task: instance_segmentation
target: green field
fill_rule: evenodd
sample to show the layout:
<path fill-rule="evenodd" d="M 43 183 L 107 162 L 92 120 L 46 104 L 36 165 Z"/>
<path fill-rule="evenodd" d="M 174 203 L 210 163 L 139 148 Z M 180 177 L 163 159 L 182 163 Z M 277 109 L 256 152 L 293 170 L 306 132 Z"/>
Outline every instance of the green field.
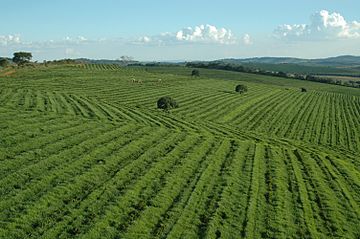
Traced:
<path fill-rule="evenodd" d="M 91 65 L 87 64 L 15 69 L 11 74 L 0 73 L 0 238 L 248 238 L 360 238 L 360 89 L 289 79 L 225 71 L 200 69 L 200 77 L 190 77 L 191 69 L 183 67 L 119 67 L 115 65 Z M 172 96 L 179 104 L 179 108 L 166 112 L 156 109 L 156 102 L 161 96 Z M 238 83 L 247 84 L 249 91 L 244 94 L 235 94 L 234 89 Z M 306 87 L 307 93 L 300 92 L 300 87 Z M 133 83 L 132 79 L 141 80 L 143 83 Z"/>
<path fill-rule="evenodd" d="M 323 66 L 294 64 L 289 63 L 285 64 L 273 64 L 251 63 L 244 63 L 243 65 L 247 67 L 261 69 L 271 71 L 280 71 L 293 73 L 304 74 L 331 74 L 354 75 L 359 75 L 360 73 L 358 66 L 336 66 L 338 67 L 332 66 Z"/>

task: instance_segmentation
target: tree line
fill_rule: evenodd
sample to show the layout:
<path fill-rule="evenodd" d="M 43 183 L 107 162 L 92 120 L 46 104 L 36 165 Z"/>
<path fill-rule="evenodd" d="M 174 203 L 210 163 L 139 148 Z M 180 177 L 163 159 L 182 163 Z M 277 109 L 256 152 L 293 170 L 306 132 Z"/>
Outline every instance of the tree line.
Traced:
<path fill-rule="evenodd" d="M 255 74 L 271 76 L 303 80 L 331 84 L 339 85 L 357 88 L 360 88 L 360 80 L 353 80 L 345 81 L 322 77 L 320 76 L 303 74 L 287 73 L 280 71 L 269 71 L 255 68 L 247 67 L 242 66 L 242 65 L 219 62 L 190 62 L 186 63 L 186 67 L 198 68 L 213 69 L 232 71 L 239 72 Z"/>
<path fill-rule="evenodd" d="M 33 56 L 31 52 L 14 52 L 12 58 L 0 57 L 0 67 L 5 67 L 16 64 L 18 66 L 34 66 L 34 64 L 38 64 L 38 62 L 37 61 L 33 62 L 31 61 Z M 42 64 L 45 66 L 51 65 L 68 64 L 77 64 L 81 63 L 81 61 L 72 59 L 59 59 L 61 60 L 56 60 L 48 61 L 44 60 Z"/>

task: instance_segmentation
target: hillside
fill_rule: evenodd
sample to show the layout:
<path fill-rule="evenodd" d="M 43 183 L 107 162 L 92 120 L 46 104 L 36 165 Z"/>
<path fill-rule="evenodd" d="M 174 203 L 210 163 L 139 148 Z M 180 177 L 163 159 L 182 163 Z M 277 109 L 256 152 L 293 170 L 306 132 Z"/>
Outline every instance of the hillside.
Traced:
<path fill-rule="evenodd" d="M 233 64 L 239 64 L 247 67 L 260 69 L 270 71 L 280 71 L 290 73 L 304 74 L 337 75 L 349 75 L 360 76 L 360 56 L 339 56 L 338 57 L 334 57 L 319 59 L 306 59 L 286 57 L 261 57 L 257 58 L 235 59 L 226 59 L 218 60 L 221 62 Z"/>
<path fill-rule="evenodd" d="M 307 59 L 287 57 L 260 57 L 240 59 L 223 59 L 226 61 L 230 61 L 234 63 L 248 63 L 271 64 L 288 64 L 309 65 L 336 66 L 344 66 L 355 65 L 360 66 L 360 56 L 343 55 L 345 56 L 340 56 L 325 58 L 311 59 Z"/>
<path fill-rule="evenodd" d="M 78 64 L 70 65 L 17 69 L 10 75 L 0 74 L 0 238 L 314 238 L 358 238 L 360 234 L 360 89 L 282 78 L 226 71 L 200 69 L 200 77 L 190 77 L 191 69 L 184 67 L 124 67 L 108 64 Z M 167 113 L 156 108 L 156 100 L 165 95 L 172 96 L 180 106 Z M 244 94 L 238 94 L 233 91 L 237 84 L 246 84 L 250 90 Z M 301 92 L 300 87 L 306 87 L 307 92 Z"/>

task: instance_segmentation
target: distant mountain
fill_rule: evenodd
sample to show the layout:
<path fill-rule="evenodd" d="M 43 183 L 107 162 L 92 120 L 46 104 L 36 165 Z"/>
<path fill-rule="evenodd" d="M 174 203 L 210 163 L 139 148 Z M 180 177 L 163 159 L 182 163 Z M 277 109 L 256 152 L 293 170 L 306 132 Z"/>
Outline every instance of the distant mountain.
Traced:
<path fill-rule="evenodd" d="M 270 64 L 293 64 L 306 63 L 307 61 L 308 60 L 298 58 L 284 57 L 253 57 L 255 58 L 236 59 L 225 59 L 219 60 L 228 63 L 240 64 L 241 63 L 251 63 Z"/>
<path fill-rule="evenodd" d="M 215 62 L 221 62 L 235 64 L 255 64 L 277 65 L 284 64 L 295 65 L 308 66 L 341 67 L 349 67 L 351 68 L 360 67 L 360 56 L 344 55 L 342 56 L 332 57 L 326 58 L 312 59 L 308 59 L 289 57 L 261 57 L 247 58 L 241 59 L 235 58 L 221 59 Z M 83 58 L 80 58 L 75 60 L 86 63 L 97 64 L 116 64 L 123 65 L 140 63 L 142 64 L 157 63 L 162 64 L 166 63 L 177 64 L 182 64 L 186 61 L 181 60 L 161 61 L 157 62 L 145 61 L 141 62 L 137 61 L 129 61 L 125 62 L 121 60 L 97 59 L 99 60 Z"/>
<path fill-rule="evenodd" d="M 333 57 L 321 59 L 315 59 L 309 61 L 314 64 L 315 64 L 331 66 L 360 66 L 360 56 L 357 56 L 345 55 L 343 56 Z"/>
<path fill-rule="evenodd" d="M 227 63 L 240 64 L 244 63 L 267 64 L 294 64 L 310 66 L 349 66 L 353 67 L 360 66 L 360 56 L 343 55 L 345 56 L 340 56 L 327 58 L 317 59 L 307 59 L 287 57 L 260 57 L 240 59 L 225 59 L 219 60 Z"/>

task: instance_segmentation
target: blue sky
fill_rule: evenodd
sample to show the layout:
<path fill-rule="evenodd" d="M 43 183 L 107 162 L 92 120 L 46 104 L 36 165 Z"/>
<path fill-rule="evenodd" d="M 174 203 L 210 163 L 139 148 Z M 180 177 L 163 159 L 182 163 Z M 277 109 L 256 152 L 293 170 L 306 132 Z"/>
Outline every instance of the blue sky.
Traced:
<path fill-rule="evenodd" d="M 10 1 L 0 0 L 0 11 L 2 18 L 7 20 L 0 22 L 0 55 L 11 55 L 12 51 L 21 50 L 33 51 L 35 60 L 50 59 L 69 57 L 117 58 L 123 55 L 130 55 L 139 60 L 171 60 L 175 59 L 188 60 L 200 59 L 204 60 L 229 57 L 273 56 L 320 57 L 344 54 L 360 54 L 359 46 L 360 40 L 360 1 L 350 0 L 283 1 L 277 0 L 268 1 L 262 0 L 245 1 L 225 0 L 221 1 L 187 0 L 178 1 L 162 0 L 145 1 L 138 0 L 126 1 L 104 0 L 100 1 L 70 0 L 55 1 L 35 0 Z"/>

